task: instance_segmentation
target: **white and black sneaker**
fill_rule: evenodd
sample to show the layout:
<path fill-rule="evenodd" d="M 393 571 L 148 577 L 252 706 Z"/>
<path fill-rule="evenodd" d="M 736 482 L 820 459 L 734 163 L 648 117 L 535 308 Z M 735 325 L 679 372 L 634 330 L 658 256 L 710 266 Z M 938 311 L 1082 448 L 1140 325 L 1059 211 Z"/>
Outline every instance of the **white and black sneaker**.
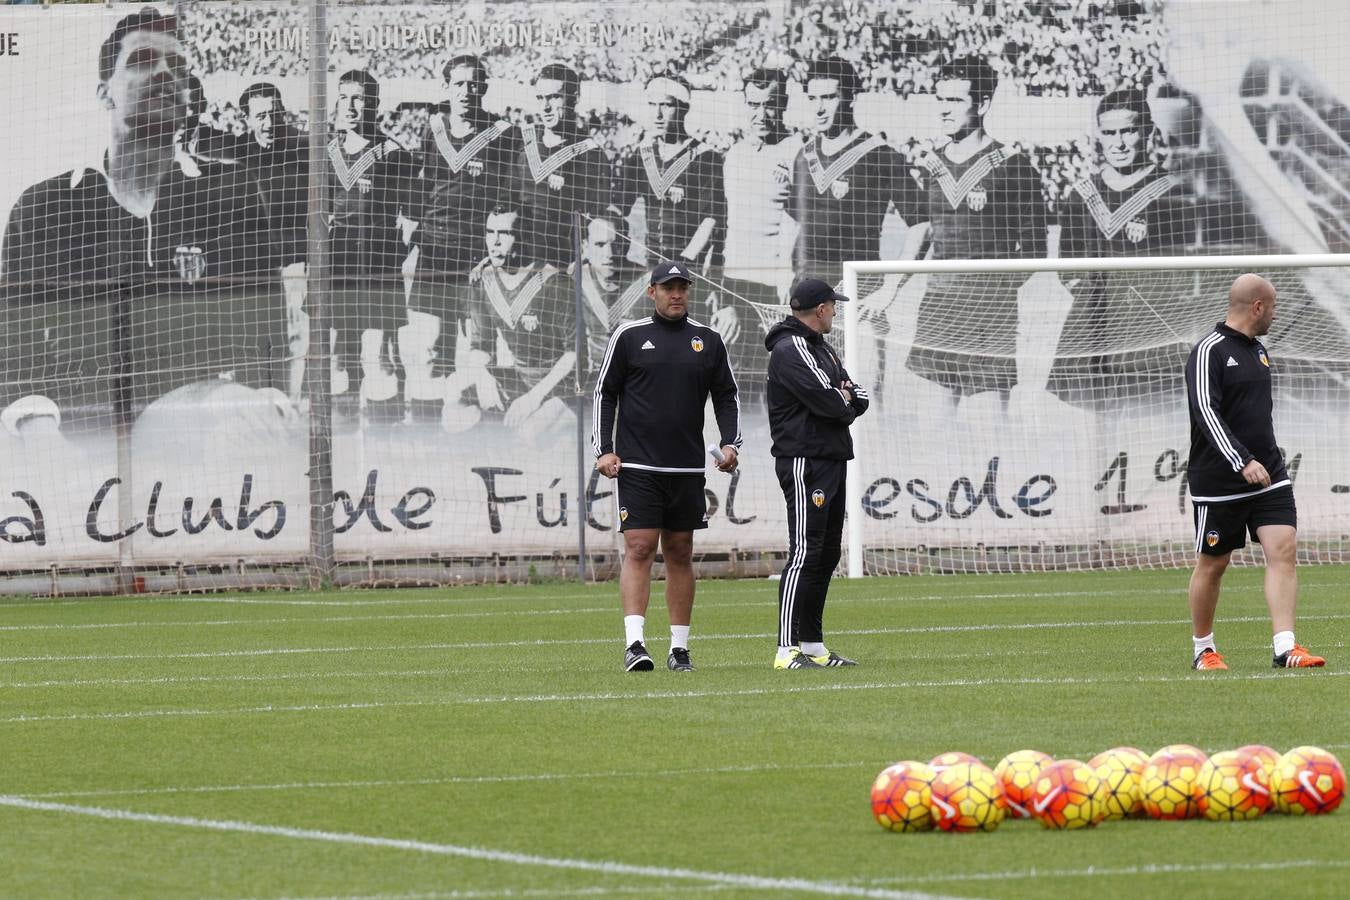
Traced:
<path fill-rule="evenodd" d="M 625 649 L 624 671 L 628 672 L 635 671 L 653 671 L 654 663 L 642 642 L 636 641 Z"/>
<path fill-rule="evenodd" d="M 670 650 L 667 662 L 668 669 L 672 671 L 693 671 L 694 669 L 688 648 L 675 647 Z"/>

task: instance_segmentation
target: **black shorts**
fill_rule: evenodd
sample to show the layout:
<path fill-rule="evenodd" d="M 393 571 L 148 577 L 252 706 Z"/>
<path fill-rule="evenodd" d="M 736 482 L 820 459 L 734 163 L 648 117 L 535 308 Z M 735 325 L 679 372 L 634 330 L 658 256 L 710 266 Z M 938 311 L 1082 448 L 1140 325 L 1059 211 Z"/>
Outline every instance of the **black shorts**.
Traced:
<path fill-rule="evenodd" d="M 1296 507 L 1292 486 L 1285 487 L 1257 494 L 1250 499 L 1211 503 L 1193 503 L 1197 553 L 1214 556 L 1221 556 L 1246 546 L 1248 533 L 1255 542 L 1258 528 L 1265 525 L 1287 525 L 1297 527 Z"/>
<path fill-rule="evenodd" d="M 653 528 L 674 531 L 691 531 L 707 527 L 706 514 L 705 479 L 703 474 L 658 472 L 622 467 L 618 475 L 617 493 L 619 504 L 620 531 Z"/>

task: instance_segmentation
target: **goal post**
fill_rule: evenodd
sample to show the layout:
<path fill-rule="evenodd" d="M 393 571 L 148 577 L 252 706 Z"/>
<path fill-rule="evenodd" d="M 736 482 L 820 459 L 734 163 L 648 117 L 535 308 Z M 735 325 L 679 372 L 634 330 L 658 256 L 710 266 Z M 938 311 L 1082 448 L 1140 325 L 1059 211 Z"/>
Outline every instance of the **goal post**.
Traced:
<path fill-rule="evenodd" d="M 1300 493 L 1300 528 L 1313 542 L 1301 556 L 1339 560 L 1342 549 L 1334 508 L 1350 488 L 1333 478 L 1343 425 L 1333 410 L 1350 384 L 1350 360 L 1342 334 L 1350 320 L 1350 254 L 1314 254 L 1117 258 L 854 261 L 842 265 L 843 353 L 853 379 L 872 386 L 874 410 L 853 427 L 855 458 L 848 464 L 846 559 L 848 577 L 911 571 L 1016 571 L 1039 567 L 1090 568 L 1118 565 L 1183 565 L 1190 528 L 1184 476 L 1188 447 L 1182 365 L 1191 346 L 1223 317 L 1227 286 L 1241 272 L 1263 273 L 1275 281 L 1280 301 L 1271 334 L 1262 339 L 1274 358 L 1276 429 L 1293 475 L 1318 481 Z M 982 332 L 1002 327 L 997 302 L 1015 302 L 1016 331 L 999 351 L 982 345 Z M 1010 390 L 991 390 L 970 372 L 992 361 L 1013 372 Z M 1017 494 L 998 480 L 1013 456 L 1030 476 Z M 1114 348 L 1100 343 L 1121 328 L 1122 318 L 1135 325 Z M 989 460 L 983 471 L 961 469 L 955 458 Z M 1149 460 L 1136 458 L 1150 441 L 1166 449 Z M 1149 477 L 1147 499 L 1126 495 Z M 1126 481 L 1131 451 L 1136 457 L 1132 483 Z M 1078 495 L 1071 508 L 1058 504 L 1069 492 Z M 1074 473 L 1067 479 L 1050 474 L 1062 466 Z M 931 326 L 934 315 L 949 318 L 941 328 Z M 951 341 L 966 328 L 966 347 Z"/>

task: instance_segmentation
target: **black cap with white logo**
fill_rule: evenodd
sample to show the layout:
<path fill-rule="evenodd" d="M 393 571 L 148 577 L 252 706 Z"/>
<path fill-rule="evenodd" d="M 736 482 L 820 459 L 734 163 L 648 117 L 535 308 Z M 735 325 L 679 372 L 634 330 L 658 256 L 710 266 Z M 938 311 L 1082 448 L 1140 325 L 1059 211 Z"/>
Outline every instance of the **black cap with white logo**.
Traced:
<path fill-rule="evenodd" d="M 676 279 L 681 279 L 691 283 L 692 278 L 689 268 L 682 263 L 666 261 L 659 264 L 652 269 L 650 280 L 650 284 L 657 285 Z"/>
<path fill-rule="evenodd" d="M 817 279 L 804 279 L 795 285 L 792 289 L 790 297 L 790 304 L 793 309 L 803 310 L 812 309 L 824 303 L 831 302 L 847 302 L 849 298 L 837 292 L 827 282 Z"/>

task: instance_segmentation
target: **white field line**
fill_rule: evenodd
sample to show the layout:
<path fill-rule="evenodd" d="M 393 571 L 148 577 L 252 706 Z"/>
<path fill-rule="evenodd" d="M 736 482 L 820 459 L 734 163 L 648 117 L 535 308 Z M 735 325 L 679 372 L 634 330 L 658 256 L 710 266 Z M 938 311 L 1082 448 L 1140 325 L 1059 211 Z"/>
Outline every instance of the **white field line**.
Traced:
<path fill-rule="evenodd" d="M 886 898 L 893 900 L 936 900 L 935 895 L 796 878 L 779 878 L 736 873 L 631 864 L 622 862 L 546 856 L 485 848 L 350 833 L 297 828 L 242 821 L 206 819 L 29 800 L 20 797 L 0 795 L 0 806 L 125 822 L 172 826 L 191 829 L 396 850 L 521 866 L 592 872 L 613 875 L 695 882 L 769 891 L 793 891 L 823 895 Z"/>
<path fill-rule="evenodd" d="M 446 677 L 457 674 L 452 665 L 434 669 L 298 672 L 211 675 L 205 674 L 188 674 L 118 678 L 83 678 L 30 681 L 0 682 L 0 690 L 82 687 L 108 687 L 227 683 L 257 683 L 295 681 L 321 681 L 366 678 L 401 678 Z M 929 659 L 1004 659 L 1007 654 L 1000 651 L 979 651 L 951 653 L 940 651 L 932 653 L 910 653 L 906 657 L 914 660 Z M 1016 652 L 1019 657 L 1080 655 L 1098 655 L 1100 650 L 1090 647 L 1073 648 L 1043 648 L 1021 649 Z M 475 665 L 476 672 L 556 672 L 556 665 L 523 668 L 518 666 L 484 667 Z M 1224 652 L 1247 652 L 1267 648 L 1268 644 L 1241 644 L 1225 643 Z M 1346 646 L 1345 642 L 1317 642 L 1318 649 L 1340 649 Z M 612 639 L 588 639 L 572 643 L 612 643 Z M 650 645 L 663 641 L 649 640 Z"/>
<path fill-rule="evenodd" d="M 780 696 L 811 693 L 909 689 L 939 689 L 1002 686 L 1062 686 L 1108 684 L 1171 683 L 1195 682 L 1198 676 L 1187 674 L 1159 676 L 1028 678 L 963 679 L 810 685 L 799 683 L 785 687 L 671 691 L 567 693 L 514 696 L 457 697 L 422 700 L 381 701 L 358 701 L 328 704 L 271 704 L 248 707 L 222 708 L 181 708 L 53 714 L 21 714 L 0 718 L 0 724 L 20 724 L 75 721 L 104 721 L 171 718 L 263 715 L 281 713 L 327 712 L 511 704 L 647 701 L 758 696 Z M 1273 670 L 1267 673 L 1238 675 L 1230 674 L 1215 678 L 1198 677 L 1213 683 L 1288 678 L 1288 674 Z M 1334 678 L 1350 675 L 1350 671 L 1330 671 L 1304 677 Z"/>
<path fill-rule="evenodd" d="M 570 638 L 566 639 L 533 639 L 502 641 L 453 642 L 406 645 L 374 645 L 331 647 L 268 648 L 237 650 L 184 652 L 179 653 L 40 655 L 0 657 L 0 663 L 158 659 L 200 659 L 288 655 L 436 650 L 494 649 L 512 647 L 540 647 L 615 643 L 613 638 Z M 997 623 L 961 625 L 909 626 L 904 627 L 836 630 L 831 635 L 860 636 L 914 634 L 927 635 L 936 634 L 1106 627 L 1176 626 L 1190 623 L 1188 618 L 1144 620 L 1130 619 Z M 775 636 L 769 632 L 748 633 L 715 633 L 698 635 L 698 640 L 763 640 Z M 1268 616 L 1235 616 L 1215 619 L 1220 624 L 1267 622 Z M 1337 620 L 1350 619 L 1350 613 L 1299 616 L 1300 621 Z"/>
<path fill-rule="evenodd" d="M 596 772 L 564 772 L 440 777 L 436 778 L 273 783 L 186 786 L 134 789 L 108 789 L 62 792 L 28 793 L 16 794 L 27 799 L 63 799 L 89 797 L 173 795 L 180 794 L 233 793 L 261 791 L 320 790 L 452 785 L 457 784 L 483 784 L 636 778 L 678 777 L 695 775 L 702 776 L 767 772 L 858 768 L 871 765 L 869 761 L 855 762 L 785 764 L 764 764 L 677 768 L 653 771 L 631 770 L 617 770 Z"/>
<path fill-rule="evenodd" d="M 624 886 L 606 887 L 598 886 L 569 889 L 507 889 L 480 891 L 476 890 L 382 894 L 306 896 L 283 896 L 276 900 L 495 900 L 499 898 L 562 897 L 599 897 L 638 894 L 661 896 L 672 896 L 689 889 L 687 885 L 677 885 L 672 883 L 652 886 Z M 700 892 L 711 893 L 731 889 L 733 885 L 709 885 L 700 888 Z"/>
<path fill-rule="evenodd" d="M 454 595 L 328 599 L 284 596 L 194 595 L 148 595 L 129 598 L 88 597 L 38 600 L 0 600 L 0 613 L 11 608 L 87 605 L 105 606 L 124 604 L 145 605 L 260 605 L 334 607 L 366 607 L 435 604 L 512 602 L 538 599 L 538 592 L 491 594 L 489 585 L 454 588 Z M 877 599 L 899 602 L 920 602 L 967 599 L 974 600 L 1006 600 L 1149 595 L 1157 596 L 1186 595 L 1185 583 L 1180 583 L 1175 587 L 1104 589 L 1088 591 L 1026 591 L 1016 590 L 970 593 L 955 588 L 945 593 L 911 594 L 898 591 Z M 717 593 L 748 593 L 774 596 L 777 584 L 764 579 L 742 579 L 717 582 Z M 591 590 L 549 594 L 552 600 L 593 600 L 597 593 L 612 590 L 598 587 Z M 1260 593 L 1261 584 L 1245 585 L 1225 585 L 1224 593 Z M 1342 589 L 1338 584 L 1300 584 L 1300 593 Z M 409 588 L 407 592 L 429 590 L 424 588 Z"/>
<path fill-rule="evenodd" d="M 850 762 L 782 764 L 771 763 L 698 768 L 678 768 L 652 771 L 632 770 L 617 770 L 598 772 L 568 772 L 449 776 L 431 778 L 198 785 L 147 788 L 110 788 L 52 792 L 18 793 L 13 796 L 42 800 L 106 797 L 119 797 L 286 791 L 319 791 L 398 787 L 424 787 L 433 786 L 637 778 L 670 778 L 775 772 L 875 768 L 879 763 L 876 759 Z M 1060 758 L 1087 759 L 1099 751 L 1093 750 L 1059 754 Z M 1326 743 L 1319 745 L 1328 750 L 1346 749 L 1350 744 Z M 1226 748 L 1201 748 L 1212 753 Z"/>
<path fill-rule="evenodd" d="M 216 597 L 147 597 L 134 599 L 82 598 L 78 600 L 0 602 L 0 614 L 11 608 L 44 607 L 82 603 L 112 608 L 122 604 L 148 605 L 153 604 L 196 605 L 212 604 L 301 606 L 338 608 L 469 603 L 499 603 L 538 599 L 538 595 L 425 597 L 359 600 L 304 600 L 280 598 Z M 965 593 L 959 592 L 916 594 L 894 593 L 859 597 L 840 596 L 831 601 L 836 604 L 909 603 L 961 600 L 1035 600 L 1101 597 L 1185 595 L 1185 585 L 1172 589 L 1132 588 L 1119 590 Z M 210 625 L 292 621 L 309 622 L 420 618 L 419 614 L 395 615 L 388 616 L 199 621 L 85 623 L 77 624 L 39 624 L 0 626 L 0 630 L 66 629 L 114 627 L 152 627 L 178 625 Z M 554 615 L 613 611 L 613 606 L 598 607 L 558 607 L 540 610 L 495 609 L 444 614 L 450 616 Z M 773 591 L 765 591 L 760 582 L 755 582 L 754 599 L 742 603 L 704 599 L 703 608 L 739 608 L 759 606 L 774 599 Z M 595 592 L 549 595 L 551 601 L 596 600 Z M 1259 593 L 1261 585 L 1234 585 L 1225 588 L 1225 593 Z M 1340 586 L 1326 585 L 1304 585 L 1299 589 L 1305 593 Z"/>
<path fill-rule="evenodd" d="M 1131 866 L 1105 867 L 1090 866 L 1078 869 L 1060 869 L 1034 868 L 994 872 L 971 872 L 942 875 L 869 879 L 868 884 L 915 884 L 982 881 L 1002 881 L 1027 879 L 1068 878 L 1133 877 L 1151 875 L 1168 875 L 1177 874 L 1282 871 L 1293 869 L 1331 869 L 1350 868 L 1350 860 L 1340 859 L 1317 860 L 1313 859 L 1253 862 L 1177 864 L 1160 863 Z"/>

